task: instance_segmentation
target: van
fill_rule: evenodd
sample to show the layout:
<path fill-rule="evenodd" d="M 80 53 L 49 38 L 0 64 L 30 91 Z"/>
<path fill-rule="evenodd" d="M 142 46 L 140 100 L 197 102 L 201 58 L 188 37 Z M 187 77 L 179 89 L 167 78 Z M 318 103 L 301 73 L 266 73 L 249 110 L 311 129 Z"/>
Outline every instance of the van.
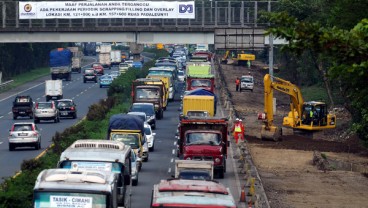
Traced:
<path fill-rule="evenodd" d="M 245 90 L 249 90 L 253 92 L 254 84 L 254 80 L 253 76 L 249 75 L 244 75 L 241 77 L 240 86 L 240 91 Z"/>

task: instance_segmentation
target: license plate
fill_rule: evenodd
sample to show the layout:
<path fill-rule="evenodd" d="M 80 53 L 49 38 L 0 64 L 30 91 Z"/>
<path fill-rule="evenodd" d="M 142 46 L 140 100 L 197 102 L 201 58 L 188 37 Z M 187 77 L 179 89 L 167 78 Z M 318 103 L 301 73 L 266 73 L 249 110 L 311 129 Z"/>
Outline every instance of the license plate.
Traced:
<path fill-rule="evenodd" d="M 57 99 L 57 97 L 55 96 L 53 96 L 52 99 Z"/>
<path fill-rule="evenodd" d="M 18 133 L 18 136 L 27 136 L 27 133 Z"/>
<path fill-rule="evenodd" d="M 42 111 L 42 113 L 48 113 L 48 111 Z"/>
<path fill-rule="evenodd" d="M 66 112 L 61 112 L 61 115 L 68 115 L 68 113 Z"/>
<path fill-rule="evenodd" d="M 19 114 L 25 114 L 25 112 L 19 112 Z"/>

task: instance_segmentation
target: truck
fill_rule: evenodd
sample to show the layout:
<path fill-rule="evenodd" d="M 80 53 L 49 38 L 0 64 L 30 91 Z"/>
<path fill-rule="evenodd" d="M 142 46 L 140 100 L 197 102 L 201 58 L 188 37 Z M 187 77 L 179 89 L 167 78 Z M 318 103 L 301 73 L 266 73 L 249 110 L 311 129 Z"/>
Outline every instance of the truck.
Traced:
<path fill-rule="evenodd" d="M 112 47 L 111 44 L 101 44 L 99 47 L 99 53 L 110 53 L 112 51 Z"/>
<path fill-rule="evenodd" d="M 132 92 L 131 94 L 133 103 L 153 103 L 155 108 L 155 111 L 157 119 L 162 119 L 163 117 L 163 112 L 166 108 L 167 104 L 167 95 L 166 97 L 167 90 L 164 83 L 159 79 L 139 78 L 141 79 L 136 79 L 132 84 Z"/>
<path fill-rule="evenodd" d="M 149 154 L 148 151 L 148 146 L 146 137 L 144 133 L 144 121 L 136 115 L 122 114 L 116 114 L 111 116 L 109 122 L 107 138 L 110 140 L 123 142 L 125 145 L 129 145 L 134 151 L 138 157 L 144 161 L 148 161 Z M 142 166 L 142 161 L 140 161 L 138 166 L 140 170 Z"/>
<path fill-rule="evenodd" d="M 214 115 L 216 115 L 217 109 L 217 96 L 212 92 L 208 90 L 202 88 L 198 88 L 198 89 L 187 91 L 186 90 L 185 95 L 190 96 L 190 95 L 201 96 L 210 96 L 214 97 Z"/>
<path fill-rule="evenodd" d="M 128 55 L 130 54 L 129 51 L 121 51 L 121 56 L 122 62 L 126 62 L 124 61 L 129 60 L 130 56 Z"/>
<path fill-rule="evenodd" d="M 112 65 L 118 65 L 122 62 L 121 55 L 121 51 L 119 50 L 113 50 L 110 52 L 111 64 Z"/>
<path fill-rule="evenodd" d="M 213 180 L 213 174 L 214 166 L 213 161 L 204 161 L 184 160 L 175 160 L 175 174 L 174 178 L 180 179 L 197 180 Z"/>
<path fill-rule="evenodd" d="M 118 184 L 117 188 L 118 192 L 118 204 L 124 204 L 124 198 L 127 193 L 125 192 L 130 184 L 131 172 L 128 170 L 131 170 L 132 166 L 130 158 L 131 156 L 131 147 L 121 142 L 116 141 L 84 139 L 82 140 L 77 140 L 65 150 L 61 153 L 59 161 L 57 164 L 57 168 L 65 169 L 83 171 L 88 171 L 101 170 L 118 174 Z"/>
<path fill-rule="evenodd" d="M 83 58 L 83 54 L 79 49 L 79 47 L 67 47 L 72 53 L 73 54 L 72 59 L 72 72 L 76 72 L 81 73 L 82 63 Z"/>
<path fill-rule="evenodd" d="M 183 115 L 186 116 L 194 116 L 213 117 L 215 114 L 215 100 L 214 96 L 198 95 L 185 95 L 183 98 Z"/>
<path fill-rule="evenodd" d="M 168 101 L 173 101 L 175 94 L 175 87 L 173 85 L 173 80 L 172 76 L 168 75 L 156 75 L 148 74 L 146 78 L 154 78 L 159 79 L 164 82 L 165 86 L 168 91 L 167 96 Z"/>
<path fill-rule="evenodd" d="M 53 50 L 49 53 L 50 59 L 49 63 L 50 65 L 51 79 L 53 80 L 60 79 L 64 79 L 68 81 L 71 81 L 71 72 L 72 52 L 68 49 L 62 48 L 58 48 Z"/>
<path fill-rule="evenodd" d="M 185 116 L 180 119 L 177 136 L 176 134 L 177 142 L 177 157 L 186 160 L 197 160 L 214 161 L 214 171 L 218 176 L 220 178 L 224 178 L 224 174 L 226 171 L 227 148 L 229 144 L 228 135 L 228 122 L 226 118 L 212 117 L 187 117 Z"/>
<path fill-rule="evenodd" d="M 32 98 L 28 95 L 17 95 L 14 100 L 13 103 L 12 111 L 13 115 L 13 119 L 15 120 L 18 118 L 16 117 L 23 116 L 21 117 L 29 116 L 31 120 L 32 118 L 33 120 L 33 103 Z"/>
<path fill-rule="evenodd" d="M 104 68 L 108 68 L 111 69 L 111 62 L 110 53 L 99 53 L 99 62 Z"/>
<path fill-rule="evenodd" d="M 204 89 L 205 89 L 213 93 L 215 88 L 215 80 L 214 75 L 210 74 L 211 75 L 187 75 L 186 80 L 186 90 Z"/>
<path fill-rule="evenodd" d="M 160 183 L 154 185 L 152 191 L 151 208 L 180 208 L 184 207 L 189 208 L 237 208 L 236 203 L 229 189 L 222 184 L 216 181 L 206 181 L 178 179 L 170 179 L 166 180 L 161 180 Z"/>
<path fill-rule="evenodd" d="M 45 83 L 45 94 L 47 103 L 50 100 L 58 100 L 63 98 L 62 81 L 63 80 L 46 80 Z"/>
<path fill-rule="evenodd" d="M 117 199 L 118 195 L 118 175 L 112 172 L 108 172 L 100 170 L 88 171 L 61 169 L 46 169 L 39 173 L 33 189 L 33 207 L 43 208 L 58 207 L 95 207 L 118 208 L 118 203 Z M 124 205 L 124 206 L 128 205 L 128 196 Z"/>

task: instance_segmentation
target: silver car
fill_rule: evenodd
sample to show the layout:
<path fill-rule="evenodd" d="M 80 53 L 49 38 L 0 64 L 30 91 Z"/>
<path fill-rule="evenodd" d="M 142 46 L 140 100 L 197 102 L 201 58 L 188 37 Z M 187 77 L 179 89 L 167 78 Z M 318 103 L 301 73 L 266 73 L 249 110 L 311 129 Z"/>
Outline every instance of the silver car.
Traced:
<path fill-rule="evenodd" d="M 9 131 L 9 138 L 8 136 L 9 144 L 9 150 L 12 151 L 17 147 L 34 147 L 38 151 L 41 147 L 41 135 L 39 130 L 36 124 L 32 122 L 24 122 L 20 123 L 14 123 Z"/>
<path fill-rule="evenodd" d="M 59 113 L 58 109 L 57 109 L 55 104 L 54 101 L 50 101 L 48 102 L 38 102 L 35 104 L 34 111 L 34 122 L 39 124 L 40 120 L 54 120 L 55 123 L 60 122 Z"/>
<path fill-rule="evenodd" d="M 141 160 L 142 159 L 138 157 L 132 149 L 131 154 L 131 168 L 132 166 L 131 172 L 132 184 L 133 186 L 137 186 L 138 185 L 139 171 L 140 167 L 139 169 L 139 164 Z"/>

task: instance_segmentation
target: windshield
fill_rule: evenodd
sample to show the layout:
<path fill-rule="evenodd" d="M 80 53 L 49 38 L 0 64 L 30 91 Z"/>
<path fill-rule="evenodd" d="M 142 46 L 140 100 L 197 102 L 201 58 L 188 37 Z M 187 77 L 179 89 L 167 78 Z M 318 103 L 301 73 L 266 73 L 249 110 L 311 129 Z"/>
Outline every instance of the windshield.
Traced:
<path fill-rule="evenodd" d="M 60 107 L 69 107 L 73 106 L 72 103 L 73 102 L 67 101 L 58 101 L 58 102 L 57 106 Z"/>
<path fill-rule="evenodd" d="M 110 172 L 121 173 L 123 165 L 121 163 L 111 162 L 107 162 L 87 161 L 79 161 L 67 160 L 69 161 L 64 161 L 61 163 L 60 168 L 67 169 L 89 170 L 96 171 L 105 171 Z"/>
<path fill-rule="evenodd" d="M 188 133 L 186 136 L 186 143 L 190 145 L 193 144 L 204 144 L 215 145 L 219 145 L 221 141 L 221 138 L 219 134 L 204 132 L 206 133 Z"/>
<path fill-rule="evenodd" d="M 197 171 L 199 170 L 193 171 L 192 170 L 186 171 L 184 170 L 179 173 L 179 177 L 180 179 L 195 180 L 211 180 L 211 178 L 208 172 L 204 171 Z"/>
<path fill-rule="evenodd" d="M 139 138 L 137 134 L 117 134 L 112 133 L 111 140 L 123 142 L 125 145 L 129 145 L 130 146 L 134 149 L 138 148 L 139 146 Z"/>
<path fill-rule="evenodd" d="M 52 108 L 52 103 L 50 102 L 48 103 L 38 103 L 37 105 L 37 109 L 48 109 Z"/>
<path fill-rule="evenodd" d="M 241 82 L 249 83 L 253 83 L 253 78 L 249 77 L 243 77 L 245 78 L 241 78 Z"/>
<path fill-rule="evenodd" d="M 76 207 L 81 208 L 108 208 L 108 196 L 105 194 L 97 194 L 81 193 L 61 192 L 57 192 L 51 191 L 53 192 L 34 192 L 34 207 L 41 208 L 49 208 L 51 207 L 64 208 Z"/>
<path fill-rule="evenodd" d="M 33 127 L 32 129 L 32 124 L 14 124 L 13 129 L 13 131 L 32 131 Z"/>
<path fill-rule="evenodd" d="M 202 111 L 188 111 L 187 114 L 187 116 L 202 117 L 207 117 L 209 116 L 208 112 Z"/>
<path fill-rule="evenodd" d="M 191 82 L 191 86 L 194 87 L 210 87 L 211 85 L 211 81 L 209 80 L 205 80 L 195 79 L 197 80 L 192 80 Z"/>
<path fill-rule="evenodd" d="M 151 129 L 149 127 L 145 127 L 144 129 L 145 135 L 151 135 Z"/>
<path fill-rule="evenodd" d="M 173 74 L 173 72 L 172 71 L 158 70 L 150 70 L 148 75 L 165 75 L 172 76 Z"/>
<path fill-rule="evenodd" d="M 17 97 L 16 100 L 17 103 L 26 103 L 30 102 L 30 98 L 28 97 Z"/>
<path fill-rule="evenodd" d="M 101 65 L 99 64 L 93 64 L 92 67 L 101 67 Z"/>
<path fill-rule="evenodd" d="M 158 89 L 139 89 L 139 87 L 136 91 L 136 98 L 139 99 L 158 99 L 160 98 L 160 94 Z"/>
<path fill-rule="evenodd" d="M 123 64 L 118 65 L 121 67 L 128 67 L 128 64 L 125 63 Z"/>
<path fill-rule="evenodd" d="M 178 73 L 179 76 L 184 76 L 184 72 L 180 71 Z"/>
<path fill-rule="evenodd" d="M 130 111 L 133 112 L 142 112 L 146 113 L 147 116 L 151 116 L 155 114 L 154 107 L 151 105 L 133 105 Z"/>

